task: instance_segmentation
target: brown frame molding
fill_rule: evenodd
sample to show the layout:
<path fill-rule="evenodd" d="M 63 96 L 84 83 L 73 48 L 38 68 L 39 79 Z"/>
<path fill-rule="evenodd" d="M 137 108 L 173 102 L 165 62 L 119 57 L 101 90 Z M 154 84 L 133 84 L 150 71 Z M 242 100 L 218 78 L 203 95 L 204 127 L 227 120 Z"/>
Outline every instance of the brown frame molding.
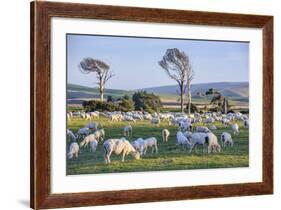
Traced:
<path fill-rule="evenodd" d="M 38 209 L 68 207 L 133 203 L 206 198 L 268 194 L 273 194 L 273 16 L 267 16 L 193 11 L 158 9 L 130 7 L 108 6 L 85 4 L 46 2 L 36 1 L 31 3 L 31 103 L 31 145 L 30 192 L 31 208 Z M 157 188 L 138 190 L 129 190 L 98 192 L 89 192 L 58 194 L 50 194 L 50 108 L 50 22 L 52 17 L 80 18 L 135 21 L 165 23 L 210 25 L 258 28 L 262 28 L 263 32 L 263 151 L 263 181 L 259 183 L 233 184 L 201 186 L 161 188 Z"/>

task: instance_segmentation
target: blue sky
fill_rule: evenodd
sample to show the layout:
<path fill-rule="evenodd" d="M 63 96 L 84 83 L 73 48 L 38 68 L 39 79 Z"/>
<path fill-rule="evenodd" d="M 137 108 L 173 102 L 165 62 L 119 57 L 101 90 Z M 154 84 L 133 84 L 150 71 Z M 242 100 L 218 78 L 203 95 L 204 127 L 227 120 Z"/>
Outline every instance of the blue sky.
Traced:
<path fill-rule="evenodd" d="M 106 88 L 120 89 L 129 90 L 168 85 L 176 85 L 175 81 L 169 78 L 164 71 L 157 63 L 161 60 L 167 49 L 173 48 L 177 48 L 181 51 L 184 51 L 189 57 L 195 73 L 192 83 L 229 82 L 248 81 L 249 75 L 249 43 L 241 42 L 210 41 L 202 40 L 184 40 L 168 39 L 146 38 L 123 37 L 85 35 L 67 35 L 67 61 L 68 83 L 78 84 L 92 87 L 96 86 L 95 74 L 83 74 L 78 70 L 78 65 L 83 58 L 92 57 L 106 62 L 114 73 L 114 77 L 108 81 Z"/>

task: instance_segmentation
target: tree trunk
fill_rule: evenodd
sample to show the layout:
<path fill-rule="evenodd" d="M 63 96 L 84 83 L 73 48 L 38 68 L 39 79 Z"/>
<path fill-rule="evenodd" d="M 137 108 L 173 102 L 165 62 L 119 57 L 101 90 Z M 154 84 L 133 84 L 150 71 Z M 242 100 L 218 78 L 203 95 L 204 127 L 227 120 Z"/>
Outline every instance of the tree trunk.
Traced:
<path fill-rule="evenodd" d="M 192 114 L 191 113 L 191 90 L 190 86 L 191 88 L 190 80 L 188 80 L 187 83 L 187 90 L 188 104 L 188 115 Z"/>
<path fill-rule="evenodd" d="M 100 101 L 103 101 L 104 88 L 102 80 L 102 78 L 103 77 L 99 76 L 99 87 L 100 91 L 99 89 L 100 95 Z"/>
<path fill-rule="evenodd" d="M 181 108 L 181 112 L 184 112 L 184 84 L 181 84 L 180 87 L 180 100 Z"/>

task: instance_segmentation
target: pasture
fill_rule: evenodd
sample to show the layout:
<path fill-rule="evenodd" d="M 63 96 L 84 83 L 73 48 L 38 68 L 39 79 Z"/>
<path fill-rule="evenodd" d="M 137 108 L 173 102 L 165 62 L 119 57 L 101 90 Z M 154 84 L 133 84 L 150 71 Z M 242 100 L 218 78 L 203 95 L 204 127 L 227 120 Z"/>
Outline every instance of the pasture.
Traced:
<path fill-rule="evenodd" d="M 130 155 L 125 157 L 125 162 L 121 162 L 121 156 L 112 155 L 111 158 L 112 163 L 108 165 L 105 165 L 103 153 L 102 143 L 99 144 L 96 153 L 91 153 L 89 147 L 80 149 L 78 158 L 68 159 L 66 157 L 67 165 L 67 175 L 87 174 L 131 172 L 150 171 L 173 170 L 200 169 L 219 168 L 242 167 L 248 167 L 249 163 L 249 134 L 248 129 L 246 129 L 238 122 L 240 129 L 240 135 L 234 135 L 231 131 L 230 127 L 224 128 L 219 121 L 214 123 L 218 129 L 212 132 L 220 139 L 220 136 L 223 131 L 231 132 L 234 143 L 233 147 L 223 147 L 220 153 L 202 154 L 202 149 L 199 147 L 190 154 L 189 151 L 176 146 L 176 133 L 179 127 L 175 126 L 169 126 L 167 121 L 162 121 L 159 127 L 153 125 L 147 120 L 140 120 L 135 123 L 122 121 L 120 122 L 112 122 L 107 118 L 100 116 L 99 119 L 92 120 L 101 124 L 105 131 L 105 139 L 114 138 L 119 138 L 123 137 L 123 128 L 127 125 L 132 125 L 133 129 L 133 136 L 128 139 L 130 142 L 140 137 L 145 138 L 153 136 L 157 138 L 159 153 L 157 154 L 151 154 L 151 150 L 148 150 L 147 154 L 139 160 L 132 160 Z M 74 132 L 88 124 L 90 122 L 80 118 L 72 118 L 68 123 L 67 127 Z M 170 133 L 169 140 L 167 143 L 163 143 L 162 140 L 161 131 L 165 128 L 169 129 Z M 69 144 L 67 141 L 66 153 L 68 152 Z M 202 124 L 200 123 L 195 123 L 195 126 Z"/>

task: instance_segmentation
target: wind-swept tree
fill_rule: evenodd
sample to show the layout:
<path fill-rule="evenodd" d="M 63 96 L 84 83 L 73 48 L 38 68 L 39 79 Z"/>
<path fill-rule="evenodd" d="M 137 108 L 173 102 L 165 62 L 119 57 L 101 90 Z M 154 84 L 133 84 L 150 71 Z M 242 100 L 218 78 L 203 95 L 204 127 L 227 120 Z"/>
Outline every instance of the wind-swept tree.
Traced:
<path fill-rule="evenodd" d="M 176 81 L 179 87 L 179 91 L 181 107 L 181 112 L 183 112 L 184 108 L 184 96 L 186 89 L 187 86 L 188 90 L 188 104 L 189 102 L 188 110 L 190 115 L 191 99 L 191 91 L 190 87 L 191 81 L 193 78 L 193 70 L 191 66 L 189 58 L 185 53 L 180 51 L 176 48 L 172 49 L 167 49 L 166 53 L 163 57 L 161 61 L 159 61 L 159 64 L 165 71 L 170 78 Z"/>
<path fill-rule="evenodd" d="M 84 58 L 79 64 L 79 68 L 81 72 L 87 74 L 91 73 L 95 73 L 98 81 L 97 83 L 99 87 L 100 99 L 102 102 L 103 100 L 103 98 L 106 82 L 115 75 L 113 73 L 110 69 L 110 66 L 104 62 L 97 59 L 91 58 Z"/>

